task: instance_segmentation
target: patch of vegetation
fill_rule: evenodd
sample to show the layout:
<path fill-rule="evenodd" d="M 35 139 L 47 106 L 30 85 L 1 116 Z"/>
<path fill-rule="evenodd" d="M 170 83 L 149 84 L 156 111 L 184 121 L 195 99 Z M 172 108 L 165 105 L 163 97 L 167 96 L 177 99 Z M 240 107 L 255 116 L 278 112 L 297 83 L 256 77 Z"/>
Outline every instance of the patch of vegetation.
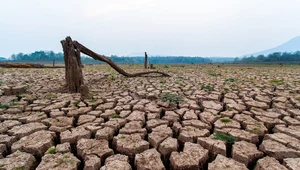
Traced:
<path fill-rule="evenodd" d="M 216 73 L 207 73 L 210 75 L 214 77 L 218 76 L 217 75 Z"/>
<path fill-rule="evenodd" d="M 69 155 L 63 155 L 63 159 L 66 159 L 70 157 Z"/>
<path fill-rule="evenodd" d="M 94 96 L 93 92 L 92 94 L 91 92 L 89 95 L 90 98 L 93 98 Z"/>
<path fill-rule="evenodd" d="M 121 138 L 121 139 L 125 139 L 127 137 L 122 135 Z"/>
<path fill-rule="evenodd" d="M 14 168 L 14 170 L 24 170 L 24 168 L 22 167 L 16 167 L 18 168 Z"/>
<path fill-rule="evenodd" d="M 226 82 L 237 82 L 239 80 L 235 78 L 229 78 L 224 81 Z"/>
<path fill-rule="evenodd" d="M 214 77 L 221 76 L 221 74 L 217 73 L 216 72 L 212 70 L 208 70 L 208 73 L 209 75 Z"/>
<path fill-rule="evenodd" d="M 226 141 L 224 142 L 229 143 L 234 143 L 235 142 L 235 138 L 229 135 L 223 133 L 217 132 L 213 135 L 215 136 L 211 139 Z"/>
<path fill-rule="evenodd" d="M 6 104 L 0 104 L 0 109 L 7 109 L 11 106 L 10 105 Z"/>
<path fill-rule="evenodd" d="M 255 125 L 260 126 L 261 126 L 261 123 L 260 122 L 256 122 Z"/>
<path fill-rule="evenodd" d="M 294 92 L 295 91 L 291 90 L 288 92 L 293 94 Z"/>
<path fill-rule="evenodd" d="M 127 88 L 131 87 L 127 84 L 122 84 L 123 87 Z"/>
<path fill-rule="evenodd" d="M 231 122 L 231 119 L 226 118 L 222 118 L 219 120 L 223 123 L 226 123 Z"/>
<path fill-rule="evenodd" d="M 115 78 L 112 74 L 111 79 L 111 80 L 115 80 Z"/>
<path fill-rule="evenodd" d="M 227 92 L 225 93 L 229 92 L 229 89 L 228 88 L 224 88 L 224 92 Z"/>
<path fill-rule="evenodd" d="M 208 85 L 207 86 L 203 86 L 202 85 L 201 90 L 205 89 L 203 90 L 213 91 L 214 89 L 214 88 Z"/>
<path fill-rule="evenodd" d="M 300 101 L 300 98 L 296 98 L 297 101 Z"/>
<path fill-rule="evenodd" d="M 183 100 L 182 96 L 172 93 L 161 93 L 159 96 L 162 101 L 165 102 L 170 102 L 172 104 L 178 104 L 182 102 L 183 102 Z"/>
<path fill-rule="evenodd" d="M 51 93 L 47 93 L 46 96 L 48 98 L 57 98 L 57 96 Z"/>
<path fill-rule="evenodd" d="M 121 117 L 117 114 L 113 114 L 112 116 L 111 114 L 111 118 L 119 118 Z"/>
<path fill-rule="evenodd" d="M 0 85 L 4 84 L 4 83 L 0 78 Z"/>
<path fill-rule="evenodd" d="M 232 108 L 228 108 L 228 111 L 233 111 L 233 109 Z"/>
<path fill-rule="evenodd" d="M 169 66 L 165 65 L 164 64 L 164 68 L 169 68 Z"/>
<path fill-rule="evenodd" d="M 40 117 L 44 115 L 44 113 L 41 113 L 37 116 Z"/>
<path fill-rule="evenodd" d="M 73 159 L 67 159 L 70 158 L 68 155 L 63 155 L 62 159 L 59 159 L 55 165 L 53 167 L 55 168 L 59 166 L 64 163 L 70 163 L 72 164 L 76 161 Z"/>
<path fill-rule="evenodd" d="M 46 153 L 47 154 L 56 154 L 56 148 L 55 147 L 51 147 L 51 149 L 50 147 Z"/>
<path fill-rule="evenodd" d="M 78 105 L 79 103 L 80 102 L 77 101 L 73 102 L 73 105 Z"/>
<path fill-rule="evenodd" d="M 275 80 L 277 79 L 273 80 L 270 82 L 277 84 L 277 85 L 281 85 L 284 84 L 284 80 L 283 79 L 279 80 Z"/>
<path fill-rule="evenodd" d="M 87 101 L 90 102 L 92 103 L 98 101 L 95 99 L 91 99 Z"/>

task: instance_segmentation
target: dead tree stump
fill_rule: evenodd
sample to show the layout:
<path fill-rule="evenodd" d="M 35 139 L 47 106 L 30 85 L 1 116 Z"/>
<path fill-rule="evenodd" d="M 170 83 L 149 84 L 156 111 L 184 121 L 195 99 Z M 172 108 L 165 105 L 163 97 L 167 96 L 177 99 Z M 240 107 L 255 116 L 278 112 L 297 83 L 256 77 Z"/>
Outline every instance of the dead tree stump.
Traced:
<path fill-rule="evenodd" d="M 146 51 L 145 53 L 145 58 L 144 65 L 144 69 L 147 69 L 148 58 L 147 53 Z"/>
<path fill-rule="evenodd" d="M 159 71 L 149 71 L 134 73 L 129 73 L 125 71 L 117 65 L 110 59 L 103 55 L 100 55 L 87 48 L 78 42 L 76 41 L 72 41 L 71 37 L 66 37 L 66 39 L 61 41 L 61 42 L 63 49 L 64 54 L 65 70 L 66 86 L 68 90 L 69 93 L 81 93 L 81 97 L 84 98 L 88 98 L 89 96 L 89 91 L 88 87 L 84 84 L 82 69 L 83 66 L 81 62 L 80 55 L 81 52 L 91 57 L 96 60 L 102 61 L 107 63 L 119 73 L 127 77 L 136 77 L 154 73 L 159 74 L 162 76 L 170 77 L 168 76 L 171 76 L 167 74 Z M 145 57 L 146 69 L 147 67 L 147 55 L 145 52 Z"/>
<path fill-rule="evenodd" d="M 75 49 L 72 39 L 70 37 L 66 37 L 66 39 L 61 41 L 64 53 L 65 69 L 66 85 L 70 93 L 80 93 L 80 90 L 84 84 L 82 70 L 82 66 L 80 58 L 80 49 L 77 48 Z"/>

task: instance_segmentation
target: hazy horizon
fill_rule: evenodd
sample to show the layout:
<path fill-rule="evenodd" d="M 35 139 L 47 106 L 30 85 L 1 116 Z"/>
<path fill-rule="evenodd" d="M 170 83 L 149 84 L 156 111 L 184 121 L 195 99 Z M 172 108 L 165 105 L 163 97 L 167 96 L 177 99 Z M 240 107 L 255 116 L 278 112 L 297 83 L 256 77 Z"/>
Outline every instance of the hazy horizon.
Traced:
<path fill-rule="evenodd" d="M 104 1 L 89 0 L 85 1 L 73 0 L 57 1 L 59 0 L 46 1 L 30 0 L 24 1 L 17 0 L 13 1 L 0 1 L 0 40 L 0 57 L 8 58 L 11 54 L 20 52 L 29 53 L 39 50 L 52 50 L 56 52 L 62 51 L 60 40 L 70 36 L 96 52 L 105 55 L 118 55 L 123 56 L 146 51 L 151 55 L 196 56 L 208 57 L 215 56 L 234 57 L 252 53 L 275 47 L 295 37 L 300 35 L 300 16 L 298 12 L 300 1 L 294 0 L 287 1 L 279 0 L 248 0 L 244 1 L 236 0 L 218 1 L 188 0 L 184 1 L 170 0 L 129 0 L 125 1 L 119 0 Z"/>

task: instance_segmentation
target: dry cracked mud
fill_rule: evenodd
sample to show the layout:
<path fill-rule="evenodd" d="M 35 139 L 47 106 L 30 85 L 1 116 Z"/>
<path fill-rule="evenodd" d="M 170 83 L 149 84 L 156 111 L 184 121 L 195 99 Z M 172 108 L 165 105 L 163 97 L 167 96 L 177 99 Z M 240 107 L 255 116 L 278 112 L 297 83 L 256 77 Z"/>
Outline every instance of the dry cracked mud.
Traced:
<path fill-rule="evenodd" d="M 300 66 L 281 66 L 220 65 L 171 65 L 167 68 L 157 65 L 158 70 L 170 73 L 171 77 L 145 77 L 127 78 L 118 74 L 106 65 L 93 65 L 83 67 L 85 83 L 90 89 L 89 98 L 84 99 L 78 94 L 59 93 L 59 89 L 65 85 L 64 69 L 16 69 L 0 68 L 0 169 L 11 170 L 55 169 L 74 170 L 114 170 L 118 169 L 131 170 L 208 170 L 220 169 L 229 170 L 241 169 L 258 170 L 300 170 Z M 120 65 L 130 72 L 140 71 L 141 66 L 136 65 Z M 13 95 L 4 95 L 5 89 L 15 89 L 17 94 Z"/>

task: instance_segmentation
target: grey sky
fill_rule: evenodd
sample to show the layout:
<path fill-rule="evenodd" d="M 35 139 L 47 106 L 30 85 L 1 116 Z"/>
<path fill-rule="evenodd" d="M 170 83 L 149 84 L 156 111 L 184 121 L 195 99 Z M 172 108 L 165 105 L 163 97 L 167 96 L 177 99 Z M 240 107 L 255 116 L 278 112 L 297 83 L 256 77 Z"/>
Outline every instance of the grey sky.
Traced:
<path fill-rule="evenodd" d="M 214 56 L 238 56 L 267 49 L 279 45 L 300 34 L 300 17 L 299 12 L 300 0 L 172 0 L 66 0 L 0 0 L 0 56 L 8 57 L 13 53 L 29 53 L 39 50 L 45 50 L 62 51 L 60 41 L 68 35 L 95 51 L 102 54 L 109 55 L 113 54 L 120 55 L 128 55 L 146 51 L 150 54 L 171 55 Z"/>

